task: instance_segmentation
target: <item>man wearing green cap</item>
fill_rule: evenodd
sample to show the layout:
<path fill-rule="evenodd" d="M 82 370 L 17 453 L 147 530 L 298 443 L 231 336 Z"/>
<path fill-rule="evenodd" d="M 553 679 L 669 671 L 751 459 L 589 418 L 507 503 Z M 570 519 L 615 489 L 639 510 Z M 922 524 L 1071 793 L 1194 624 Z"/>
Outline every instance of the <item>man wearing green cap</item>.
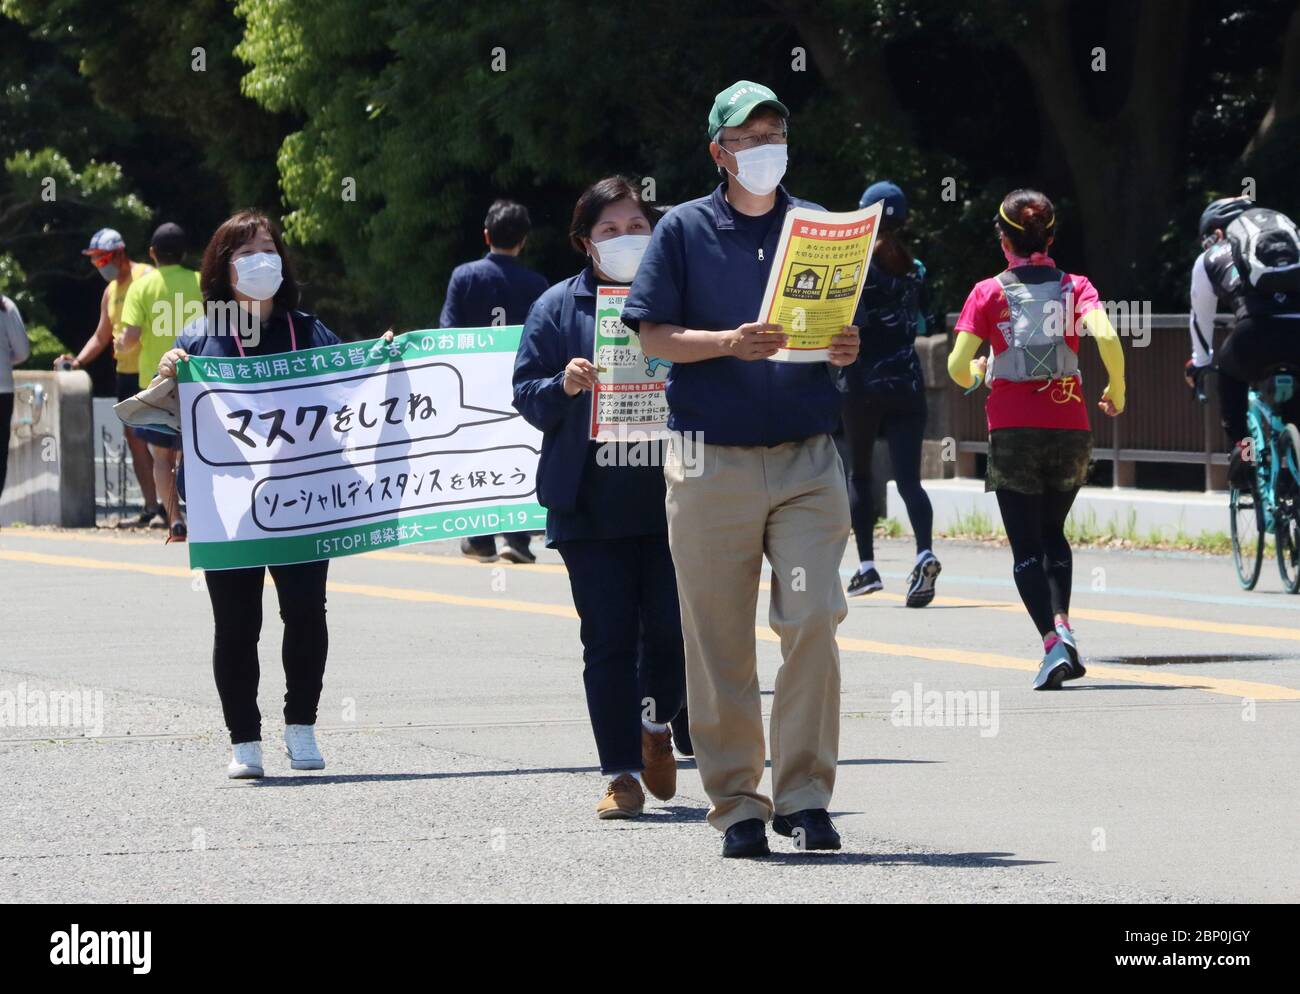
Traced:
<path fill-rule="evenodd" d="M 723 180 L 713 194 L 673 208 L 656 228 L 624 306 L 623 322 L 638 330 L 644 352 L 674 362 L 666 384 L 673 441 L 665 470 L 669 537 L 681 595 L 691 727 L 698 767 L 712 806 L 709 821 L 724 834 L 723 856 L 744 857 L 767 854 L 766 821 L 802 849 L 838 849 L 841 842 L 827 814 L 838 758 L 840 676 L 835 634 L 847 608 L 838 573 L 850 526 L 844 472 L 831 437 L 839 421 L 841 400 L 829 365 L 848 366 L 858 355 L 857 328 L 847 327 L 831 342 L 828 363 L 767 362 L 786 342 L 780 326 L 756 322 L 787 210 L 820 206 L 790 196 L 781 184 L 787 161 L 788 110 L 767 86 L 741 80 L 717 94 L 708 118 L 709 153 Z M 770 625 L 780 637 L 783 663 L 776 680 L 771 717 L 773 800 L 758 792 L 766 758 L 753 624 L 764 554 L 772 566 Z"/>

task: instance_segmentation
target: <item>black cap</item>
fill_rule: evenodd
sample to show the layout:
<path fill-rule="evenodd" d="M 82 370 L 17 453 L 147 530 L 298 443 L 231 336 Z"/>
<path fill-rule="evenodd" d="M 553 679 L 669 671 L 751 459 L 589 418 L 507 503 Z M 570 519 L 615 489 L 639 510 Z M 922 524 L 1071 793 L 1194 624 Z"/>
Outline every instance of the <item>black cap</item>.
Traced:
<path fill-rule="evenodd" d="M 178 259 L 183 256 L 186 246 L 186 237 L 182 227 L 169 221 L 156 227 L 149 244 L 159 256 L 170 259 Z"/>

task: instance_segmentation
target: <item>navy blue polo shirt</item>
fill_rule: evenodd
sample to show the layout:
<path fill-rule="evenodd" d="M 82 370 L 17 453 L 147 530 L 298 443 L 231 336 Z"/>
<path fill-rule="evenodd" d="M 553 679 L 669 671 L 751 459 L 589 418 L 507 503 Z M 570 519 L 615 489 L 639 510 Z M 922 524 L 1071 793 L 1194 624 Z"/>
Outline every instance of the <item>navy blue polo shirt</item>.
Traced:
<path fill-rule="evenodd" d="M 489 251 L 483 258 L 455 267 L 450 278 L 439 324 L 440 328 L 466 328 L 487 327 L 497 324 L 518 325 L 525 321 L 529 308 L 548 287 L 548 282 L 543 276 L 525 267 L 512 256 Z M 504 308 L 504 315 L 495 314 L 496 308 Z"/>
<path fill-rule="evenodd" d="M 757 320 L 785 214 L 794 206 L 823 210 L 819 205 L 791 197 L 779 186 L 774 211 L 758 219 L 735 213 L 724 197 L 725 183 L 710 195 L 672 208 L 657 225 L 623 310 L 623 321 L 635 329 L 642 320 L 701 330 L 729 330 Z M 703 433 L 705 443 L 750 446 L 771 446 L 835 431 L 843 402 L 829 363 L 790 363 L 722 357 L 672 365 L 667 381 L 670 429 Z"/>

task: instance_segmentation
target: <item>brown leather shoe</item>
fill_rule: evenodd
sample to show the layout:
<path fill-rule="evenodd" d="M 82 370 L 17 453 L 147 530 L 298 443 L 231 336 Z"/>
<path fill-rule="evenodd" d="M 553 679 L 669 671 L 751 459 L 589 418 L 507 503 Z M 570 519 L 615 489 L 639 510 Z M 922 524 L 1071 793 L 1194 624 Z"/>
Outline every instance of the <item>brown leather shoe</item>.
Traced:
<path fill-rule="evenodd" d="M 631 774 L 622 774 L 609 782 L 605 795 L 598 804 L 596 810 L 599 819 L 623 819 L 639 817 L 643 811 L 645 799 L 641 786 Z"/>
<path fill-rule="evenodd" d="M 657 800 L 666 801 L 672 799 L 676 792 L 677 766 L 673 749 L 671 728 L 659 733 L 651 732 L 642 726 L 642 783 Z"/>

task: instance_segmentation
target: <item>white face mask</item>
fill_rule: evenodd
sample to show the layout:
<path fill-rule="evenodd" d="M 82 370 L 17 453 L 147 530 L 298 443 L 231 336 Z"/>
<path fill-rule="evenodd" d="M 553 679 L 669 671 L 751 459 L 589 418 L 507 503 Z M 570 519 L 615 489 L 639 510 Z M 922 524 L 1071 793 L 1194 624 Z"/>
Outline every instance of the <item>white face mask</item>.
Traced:
<path fill-rule="evenodd" d="M 592 249 L 601 272 L 610 278 L 621 283 L 631 283 L 638 269 L 642 258 L 650 241 L 650 235 L 627 234 L 592 243 Z"/>
<path fill-rule="evenodd" d="M 737 172 L 733 174 L 742 187 L 755 196 L 765 196 L 775 190 L 783 178 L 787 165 L 788 145 L 766 144 L 757 147 L 734 153 L 737 165 Z"/>
<path fill-rule="evenodd" d="M 233 263 L 236 273 L 236 281 L 235 285 L 239 292 L 254 300 L 265 300 L 273 297 L 282 284 L 282 261 L 278 254 L 273 252 L 252 254 L 235 259 Z"/>

